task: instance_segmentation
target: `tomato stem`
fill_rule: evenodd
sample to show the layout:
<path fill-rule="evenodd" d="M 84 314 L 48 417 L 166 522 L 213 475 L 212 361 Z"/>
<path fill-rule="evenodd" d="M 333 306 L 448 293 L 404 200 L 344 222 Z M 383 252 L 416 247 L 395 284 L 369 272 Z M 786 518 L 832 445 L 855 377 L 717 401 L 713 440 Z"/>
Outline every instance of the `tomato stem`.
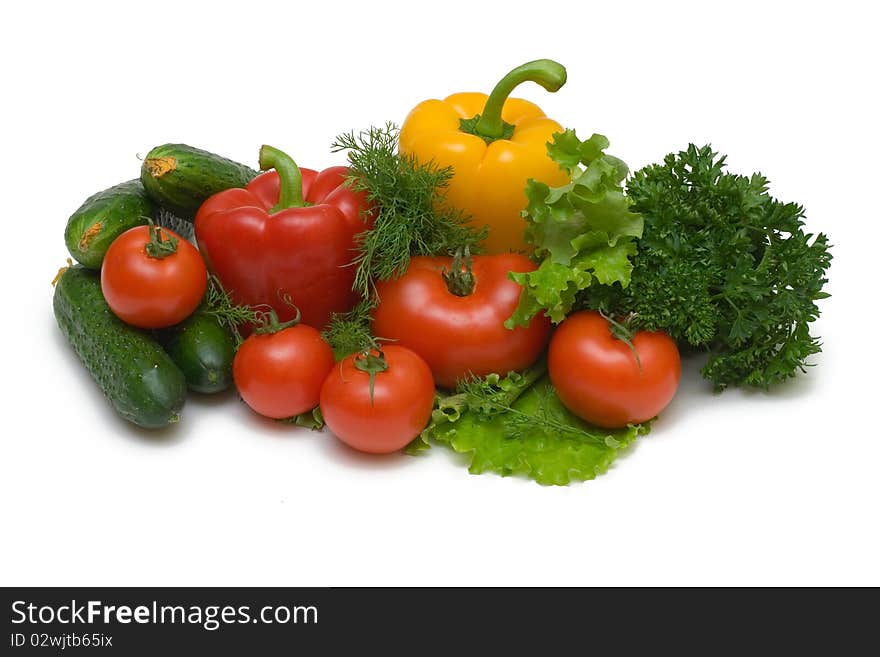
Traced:
<path fill-rule="evenodd" d="M 266 312 L 261 313 L 261 324 L 253 330 L 255 334 L 273 334 L 288 328 L 295 326 L 300 323 L 301 317 L 301 311 L 292 301 L 291 297 L 287 294 L 282 294 L 278 293 L 283 302 L 295 309 L 296 315 L 290 320 L 286 322 L 280 322 L 276 310 L 270 306 Z"/>
<path fill-rule="evenodd" d="M 375 379 L 377 374 L 388 370 L 388 364 L 384 354 L 378 343 L 374 340 L 371 346 L 364 350 L 354 358 L 354 364 L 355 368 L 369 374 L 369 386 L 371 405 L 374 405 L 374 389 Z"/>
<path fill-rule="evenodd" d="M 450 272 L 444 268 L 442 276 L 450 293 L 460 297 L 465 297 L 471 295 L 476 285 L 476 280 L 472 270 L 472 257 L 467 245 L 462 248 L 460 247 L 456 252 L 453 258 Z"/>
<path fill-rule="evenodd" d="M 639 355 L 632 341 L 634 336 L 634 331 L 628 326 L 627 319 L 623 322 L 619 322 L 607 315 L 600 309 L 599 314 L 609 323 L 612 336 L 624 342 L 629 348 L 633 354 L 637 363 L 640 375 L 643 373 L 642 367 Z"/>
<path fill-rule="evenodd" d="M 146 244 L 145 249 L 148 256 L 157 259 L 162 259 L 174 254 L 177 250 L 178 239 L 167 234 L 163 240 L 163 229 L 156 226 L 152 218 L 147 217 L 149 228 L 149 240 Z"/>

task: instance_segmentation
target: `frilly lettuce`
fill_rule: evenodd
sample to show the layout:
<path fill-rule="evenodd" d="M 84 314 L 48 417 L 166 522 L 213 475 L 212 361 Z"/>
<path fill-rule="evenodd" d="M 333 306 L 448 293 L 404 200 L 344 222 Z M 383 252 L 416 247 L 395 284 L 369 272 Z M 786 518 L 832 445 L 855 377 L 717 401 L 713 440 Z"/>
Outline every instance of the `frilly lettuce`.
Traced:
<path fill-rule="evenodd" d="M 529 181 L 526 188 L 528 204 L 524 214 L 527 221 L 526 240 L 535 247 L 535 256 L 542 260 L 537 271 L 526 273 L 511 273 L 511 278 L 524 286 L 518 307 L 507 323 L 508 327 L 527 324 L 532 317 L 543 311 L 557 324 L 572 308 L 579 293 L 595 282 L 604 285 L 619 283 L 623 288 L 628 285 L 632 268 L 630 258 L 636 254 L 635 239 L 641 237 L 643 226 L 642 216 L 630 210 L 630 201 L 621 186 L 629 170 L 620 159 L 603 153 L 609 142 L 604 136 L 596 134 L 581 142 L 573 129 L 555 135 L 552 143 L 548 144 L 548 154 L 573 176 L 569 184 L 555 188 L 533 180 Z"/>
<path fill-rule="evenodd" d="M 470 455 L 470 473 L 494 472 L 503 476 L 520 474 L 546 485 L 565 485 L 571 482 L 592 479 L 606 471 L 621 450 L 628 446 L 640 435 L 648 432 L 650 424 L 634 425 L 618 430 L 600 429 L 581 420 L 566 410 L 553 389 L 542 363 L 522 373 L 511 373 L 504 377 L 493 375 L 465 383 L 458 393 L 438 396 L 431 422 L 419 438 L 410 445 L 410 453 L 426 449 L 431 442 L 448 445 L 457 452 Z"/>

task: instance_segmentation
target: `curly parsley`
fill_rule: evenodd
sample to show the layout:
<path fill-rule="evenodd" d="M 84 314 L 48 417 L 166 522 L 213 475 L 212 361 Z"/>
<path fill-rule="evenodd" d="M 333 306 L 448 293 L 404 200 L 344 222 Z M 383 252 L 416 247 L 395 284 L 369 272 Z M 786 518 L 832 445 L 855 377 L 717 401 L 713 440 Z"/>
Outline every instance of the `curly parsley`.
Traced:
<path fill-rule="evenodd" d="M 644 217 L 644 231 L 638 245 L 629 286 L 598 286 L 587 289 L 583 304 L 622 314 L 634 314 L 637 326 L 665 331 L 680 342 L 708 349 L 710 356 L 702 374 L 719 390 L 734 384 L 766 388 L 789 378 L 805 368 L 807 357 L 822 350 L 819 341 L 811 335 L 809 325 L 820 314 L 815 302 L 828 296 L 823 290 L 831 258 L 827 236 L 807 234 L 803 228 L 804 208 L 794 203 L 782 203 L 769 195 L 767 179 L 759 172 L 747 177 L 725 172 L 725 159 L 707 146 L 698 148 L 692 144 L 685 151 L 667 155 L 662 164 L 651 165 L 635 173 L 626 187 L 634 209 Z"/>

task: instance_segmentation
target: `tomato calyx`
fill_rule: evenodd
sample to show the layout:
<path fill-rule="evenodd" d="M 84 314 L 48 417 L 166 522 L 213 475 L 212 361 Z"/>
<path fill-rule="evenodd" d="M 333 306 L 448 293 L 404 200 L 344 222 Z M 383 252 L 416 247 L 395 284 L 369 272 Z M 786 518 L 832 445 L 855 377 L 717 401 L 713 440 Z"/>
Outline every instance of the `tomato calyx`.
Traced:
<path fill-rule="evenodd" d="M 147 218 L 149 229 L 149 240 L 145 246 L 146 253 L 149 257 L 161 260 L 177 252 L 178 238 L 168 235 L 163 235 L 162 229 L 156 226 L 154 222 L 151 218 Z"/>
<path fill-rule="evenodd" d="M 624 342 L 633 354 L 639 369 L 640 376 L 643 372 L 641 361 L 638 353 L 632 341 L 635 333 L 631 327 L 631 324 L 635 317 L 635 314 L 631 314 L 619 322 L 610 316 L 605 314 L 602 310 L 598 310 L 599 314 L 608 322 L 610 331 L 613 337 Z"/>
<path fill-rule="evenodd" d="M 374 405 L 374 387 L 376 375 L 380 373 L 388 370 L 389 366 L 382 350 L 377 341 L 374 340 L 370 346 L 355 356 L 353 363 L 355 368 L 360 371 L 368 373 L 369 377 L 369 388 L 371 405 Z"/>
<path fill-rule="evenodd" d="M 450 293 L 456 296 L 463 297 L 469 296 L 473 291 L 476 284 L 476 280 L 473 271 L 473 260 L 468 246 L 464 246 L 456 251 L 451 264 L 451 271 L 444 268 L 441 275 Z"/>

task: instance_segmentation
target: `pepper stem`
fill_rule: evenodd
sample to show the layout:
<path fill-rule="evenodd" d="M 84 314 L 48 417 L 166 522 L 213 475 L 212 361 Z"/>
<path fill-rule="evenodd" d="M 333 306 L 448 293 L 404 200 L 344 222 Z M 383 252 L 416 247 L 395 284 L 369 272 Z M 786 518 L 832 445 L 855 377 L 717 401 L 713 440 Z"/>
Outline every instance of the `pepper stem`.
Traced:
<path fill-rule="evenodd" d="M 450 293 L 460 297 L 464 297 L 470 295 L 473 291 L 476 284 L 476 280 L 472 270 L 472 259 L 468 246 L 464 246 L 456 251 L 451 264 L 451 271 L 443 269 L 442 276 Z"/>
<path fill-rule="evenodd" d="M 548 91 L 555 92 L 565 84 L 567 76 L 566 69 L 559 63 L 549 59 L 539 59 L 522 65 L 512 70 L 498 82 L 488 97 L 482 113 L 472 119 L 471 132 L 489 142 L 501 138 L 509 138 L 513 127 L 502 120 L 502 110 L 507 98 L 518 85 L 527 81 L 535 82 Z"/>
<path fill-rule="evenodd" d="M 302 174 L 295 161 L 283 151 L 267 145 L 262 145 L 259 154 L 259 165 L 262 170 L 275 169 L 279 176 L 280 182 L 279 202 L 269 212 L 274 213 L 285 209 L 305 206 L 302 187 Z"/>
<path fill-rule="evenodd" d="M 148 256 L 157 259 L 162 259 L 176 253 L 178 240 L 174 237 L 167 234 L 163 240 L 163 232 L 161 228 L 157 227 L 151 218 L 147 217 L 149 228 L 149 240 L 145 246 L 145 250 Z"/>

